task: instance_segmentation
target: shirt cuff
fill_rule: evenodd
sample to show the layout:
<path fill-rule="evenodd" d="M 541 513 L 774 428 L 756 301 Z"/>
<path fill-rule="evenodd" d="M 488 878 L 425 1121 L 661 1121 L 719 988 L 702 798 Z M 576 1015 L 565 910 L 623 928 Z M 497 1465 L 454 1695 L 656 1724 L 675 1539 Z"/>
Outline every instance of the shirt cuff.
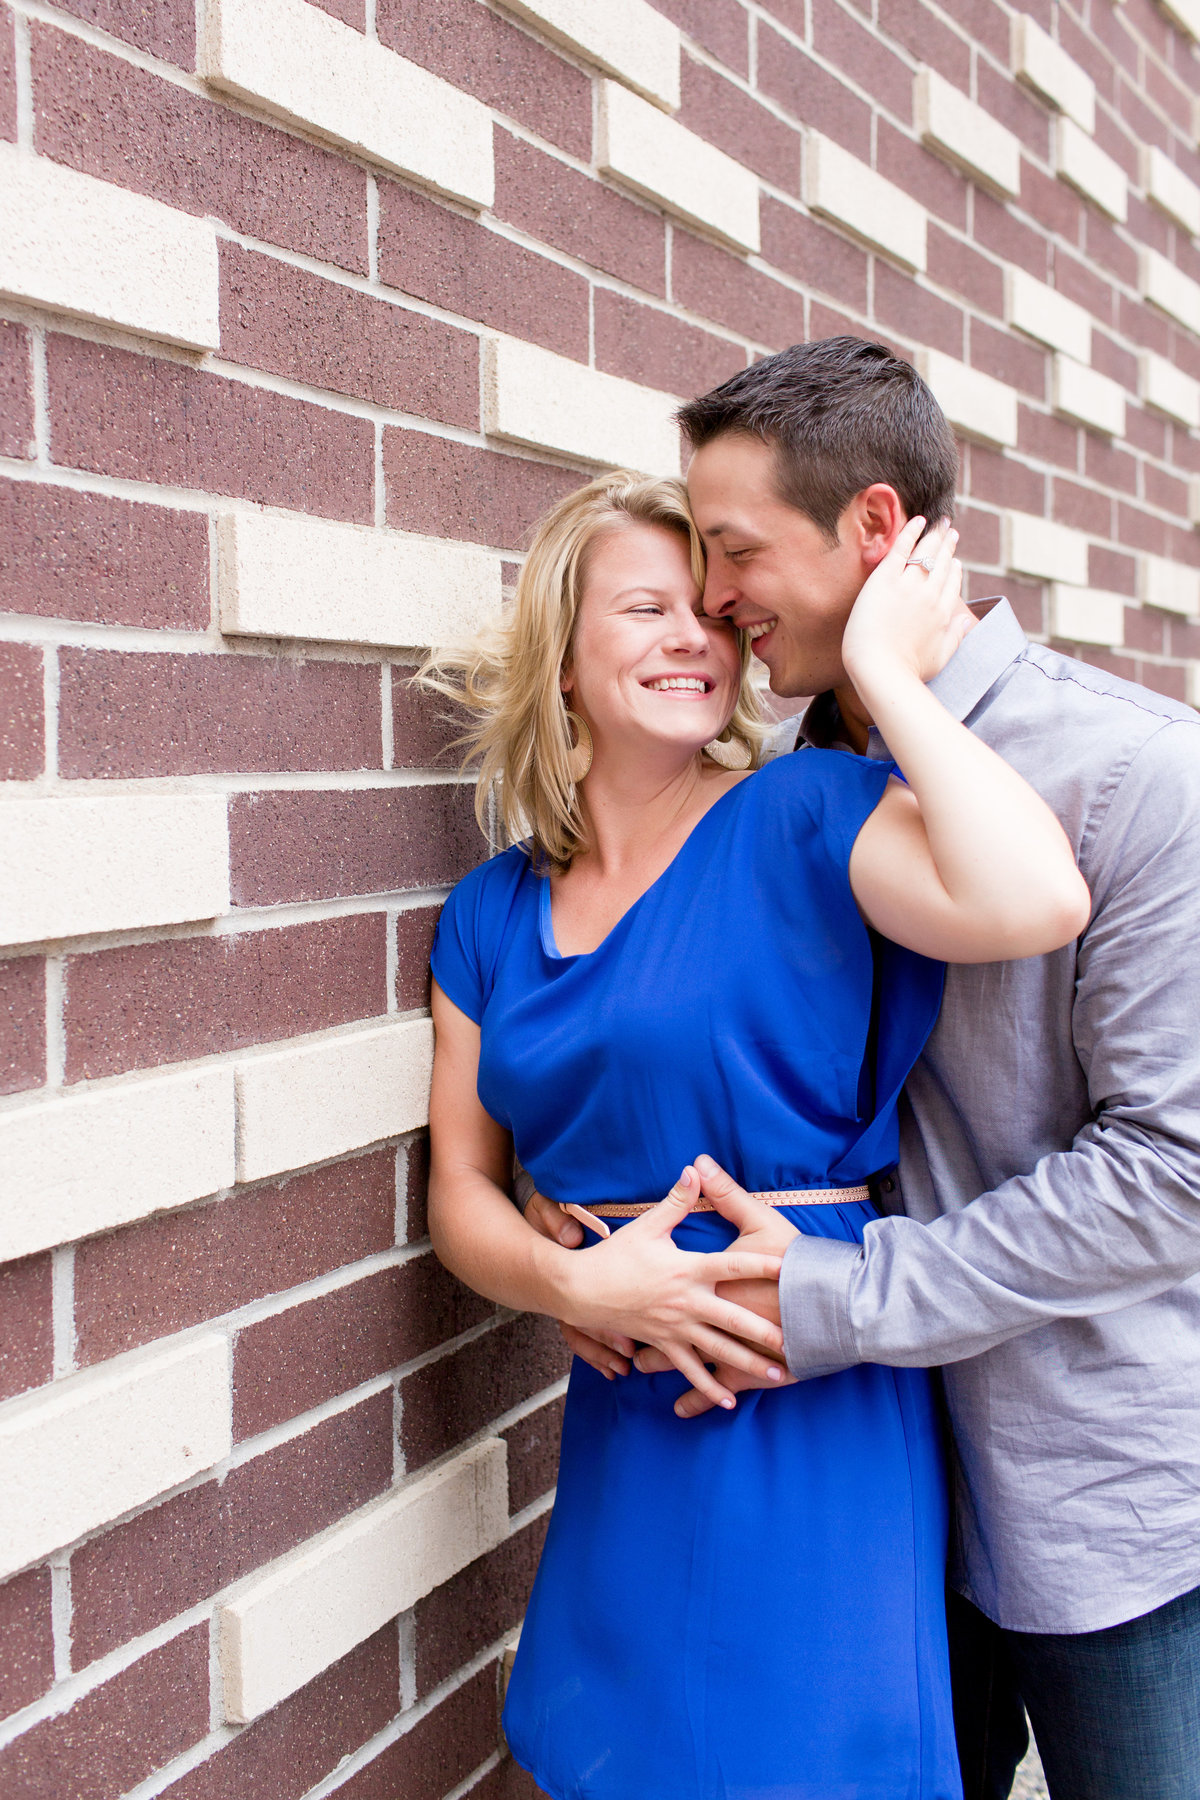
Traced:
<path fill-rule="evenodd" d="M 792 1241 L 784 1255 L 779 1285 L 780 1305 L 786 1360 L 789 1370 L 799 1378 L 811 1378 L 839 1371 L 861 1362 L 849 1320 L 849 1290 L 853 1270 L 861 1255 L 861 1246 L 843 1241 L 801 1234 Z"/>

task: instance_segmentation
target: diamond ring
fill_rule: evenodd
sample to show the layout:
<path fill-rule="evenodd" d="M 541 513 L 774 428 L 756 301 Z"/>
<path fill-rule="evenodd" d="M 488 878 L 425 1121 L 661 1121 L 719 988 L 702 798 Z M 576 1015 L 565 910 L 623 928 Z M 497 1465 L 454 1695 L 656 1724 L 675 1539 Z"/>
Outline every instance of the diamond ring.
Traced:
<path fill-rule="evenodd" d="M 905 566 L 915 566 L 920 567 L 927 573 L 932 574 L 935 559 L 933 553 L 928 553 L 923 556 L 914 556 L 907 559 Z"/>

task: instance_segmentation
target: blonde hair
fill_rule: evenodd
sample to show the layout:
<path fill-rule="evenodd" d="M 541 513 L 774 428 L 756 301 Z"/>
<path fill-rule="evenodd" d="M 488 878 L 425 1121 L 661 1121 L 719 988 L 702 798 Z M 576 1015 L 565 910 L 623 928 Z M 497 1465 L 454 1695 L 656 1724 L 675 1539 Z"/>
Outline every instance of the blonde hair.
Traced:
<path fill-rule="evenodd" d="M 536 867 L 565 868 L 586 843 L 586 830 L 576 786 L 568 769 L 573 738 L 559 678 L 571 650 L 591 548 L 602 534 L 627 522 L 663 527 L 688 539 L 693 577 L 702 588 L 705 574 L 704 549 L 688 508 L 685 485 L 677 479 L 650 479 L 627 470 L 603 475 L 560 501 L 538 525 L 520 576 L 514 606 L 467 645 L 431 652 L 415 679 L 423 686 L 451 699 L 474 718 L 457 742 L 467 747 L 463 765 L 477 758 L 476 816 L 487 833 L 490 798 L 494 792 L 508 842 L 527 841 Z M 743 743 L 757 765 L 763 733 L 761 707 L 750 677 L 749 641 L 741 637 L 741 679 L 736 706 L 722 736 Z"/>

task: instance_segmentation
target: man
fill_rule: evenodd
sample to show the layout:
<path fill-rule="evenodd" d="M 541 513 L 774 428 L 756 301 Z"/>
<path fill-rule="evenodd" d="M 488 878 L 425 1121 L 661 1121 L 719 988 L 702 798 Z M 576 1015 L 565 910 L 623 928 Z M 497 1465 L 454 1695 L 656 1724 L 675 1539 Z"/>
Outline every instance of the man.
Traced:
<path fill-rule="evenodd" d="M 706 1187 L 758 1248 L 785 1251 L 779 1297 L 789 1368 L 804 1379 L 863 1362 L 943 1368 L 956 1454 L 957 1535 L 950 1604 L 957 1718 L 967 1800 L 1003 1800 L 1025 1747 L 1024 1708 L 1031 1716 L 1054 1800 L 1200 1800 L 1200 750 L 1200 721 L 1192 710 L 1027 642 L 1006 602 L 988 601 L 932 689 L 1045 796 L 1065 825 L 1093 894 L 1093 919 L 1076 946 L 1017 964 L 950 968 L 940 1021 L 908 1085 L 899 1178 L 880 1181 L 885 1217 L 867 1227 L 862 1246 L 803 1236 L 701 1160 Z M 841 337 L 780 352 L 681 409 L 693 453 L 688 490 L 709 557 L 704 607 L 751 632 L 777 695 L 814 694 L 799 741 L 886 756 L 840 664 L 840 638 L 858 589 L 933 479 L 949 434 L 938 407 L 910 367 L 878 345 Z M 884 488 L 896 496 L 895 517 L 870 541 L 861 528 L 862 494 Z M 584 1353 L 613 1365 L 613 1351 L 582 1343 Z M 561 1237 L 539 1200 L 530 1216 Z"/>

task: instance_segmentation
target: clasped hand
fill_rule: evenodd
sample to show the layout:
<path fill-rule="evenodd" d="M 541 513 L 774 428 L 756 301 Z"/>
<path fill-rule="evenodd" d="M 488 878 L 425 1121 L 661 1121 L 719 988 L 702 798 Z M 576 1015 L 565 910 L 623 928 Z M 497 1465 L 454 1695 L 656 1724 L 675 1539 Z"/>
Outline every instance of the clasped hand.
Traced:
<path fill-rule="evenodd" d="M 693 1385 L 674 1407 L 680 1417 L 692 1417 L 715 1406 L 733 1409 L 736 1392 L 791 1382 L 781 1360 L 783 1341 L 779 1318 L 778 1279 L 784 1253 L 796 1231 L 777 1211 L 750 1197 L 709 1157 L 687 1167 L 665 1200 L 574 1260 L 577 1272 L 571 1296 L 571 1319 L 559 1321 L 569 1348 L 610 1380 L 628 1374 L 631 1366 L 646 1374 L 678 1369 Z M 726 1251 L 704 1254 L 681 1251 L 671 1240 L 671 1233 L 703 1195 L 740 1230 L 737 1240 Z M 535 1193 L 526 1209 L 525 1218 L 544 1236 L 573 1249 L 583 1241 L 583 1228 L 551 1201 Z"/>

